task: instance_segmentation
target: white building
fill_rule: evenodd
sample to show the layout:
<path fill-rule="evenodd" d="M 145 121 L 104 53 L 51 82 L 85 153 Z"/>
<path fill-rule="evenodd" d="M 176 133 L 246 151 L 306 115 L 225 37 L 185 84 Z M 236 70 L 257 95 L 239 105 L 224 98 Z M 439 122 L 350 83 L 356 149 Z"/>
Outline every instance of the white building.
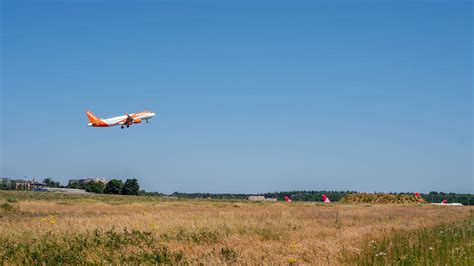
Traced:
<path fill-rule="evenodd" d="M 250 196 L 249 195 L 248 200 L 253 201 L 264 201 L 265 199 L 265 197 L 263 196 Z"/>

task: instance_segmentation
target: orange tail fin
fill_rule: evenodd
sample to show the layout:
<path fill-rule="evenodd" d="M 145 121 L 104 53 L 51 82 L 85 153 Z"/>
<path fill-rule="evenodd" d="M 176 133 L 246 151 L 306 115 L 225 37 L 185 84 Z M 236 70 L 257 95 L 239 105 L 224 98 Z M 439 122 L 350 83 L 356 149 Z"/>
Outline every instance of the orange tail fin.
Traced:
<path fill-rule="evenodd" d="M 87 111 L 86 114 L 88 118 L 91 123 L 95 123 L 100 120 L 90 111 Z"/>

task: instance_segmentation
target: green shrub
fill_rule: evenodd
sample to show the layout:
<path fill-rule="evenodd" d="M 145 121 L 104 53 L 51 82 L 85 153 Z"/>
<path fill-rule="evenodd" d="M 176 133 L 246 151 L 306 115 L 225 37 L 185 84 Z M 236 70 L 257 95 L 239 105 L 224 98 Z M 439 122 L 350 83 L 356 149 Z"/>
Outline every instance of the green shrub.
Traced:
<path fill-rule="evenodd" d="M 359 255 L 343 254 L 343 260 L 347 263 L 359 265 L 474 265 L 474 214 L 468 220 L 454 224 L 446 224 L 440 225 L 434 228 L 398 234 L 378 241 L 374 240 L 367 240 L 366 244 Z"/>
<path fill-rule="evenodd" d="M 282 238 L 281 234 L 277 232 L 277 230 L 272 229 L 274 228 L 267 227 L 264 227 L 260 228 L 255 228 L 254 232 L 263 240 L 279 240 Z"/>
<path fill-rule="evenodd" d="M 15 198 L 7 198 L 7 202 L 11 203 L 15 203 L 18 202 Z"/>
<path fill-rule="evenodd" d="M 14 210 L 16 210 L 14 206 L 8 203 L 4 203 L 0 205 L 0 209 L 4 211 L 4 212 L 11 213 L 16 211 Z"/>
<path fill-rule="evenodd" d="M 236 260 L 237 256 L 237 252 L 231 248 L 227 247 L 223 247 L 222 249 L 221 247 L 221 257 L 227 262 L 234 262 Z"/>
<path fill-rule="evenodd" d="M 164 241 L 176 240 L 179 241 L 186 241 L 198 243 L 206 243 L 210 244 L 219 242 L 221 236 L 218 231 L 206 227 L 198 228 L 192 231 L 189 231 L 182 227 L 178 227 L 174 233 L 165 233 L 160 235 L 160 239 Z"/>
<path fill-rule="evenodd" d="M 96 230 L 91 232 L 76 234 L 58 234 L 48 233 L 39 236 L 31 232 L 25 232 L 25 234 L 19 237 L 14 237 L 0 236 L 0 265 L 18 264 L 23 265 L 54 265 L 63 264 L 68 265 L 89 264 L 168 264 L 185 263 L 185 258 L 183 252 L 173 252 L 169 251 L 167 246 L 159 243 L 152 233 L 133 230 L 116 231 L 112 230 L 106 231 Z"/>

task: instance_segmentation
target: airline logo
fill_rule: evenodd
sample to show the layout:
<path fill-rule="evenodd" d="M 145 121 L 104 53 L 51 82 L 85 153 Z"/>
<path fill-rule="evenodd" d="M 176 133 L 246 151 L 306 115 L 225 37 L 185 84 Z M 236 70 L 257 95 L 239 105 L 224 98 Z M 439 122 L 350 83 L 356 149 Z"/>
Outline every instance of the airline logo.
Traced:
<path fill-rule="evenodd" d="M 97 127 L 108 127 L 109 125 L 103 121 L 103 120 L 96 117 L 92 112 L 88 111 L 86 114 L 90 122 L 88 125 L 90 126 Z"/>

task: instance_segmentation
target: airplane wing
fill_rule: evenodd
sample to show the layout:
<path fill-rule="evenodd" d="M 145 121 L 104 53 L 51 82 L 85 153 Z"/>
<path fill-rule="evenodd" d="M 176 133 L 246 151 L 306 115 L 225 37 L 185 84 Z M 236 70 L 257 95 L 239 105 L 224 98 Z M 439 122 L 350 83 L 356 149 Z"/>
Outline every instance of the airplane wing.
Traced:
<path fill-rule="evenodd" d="M 124 125 L 129 125 L 133 124 L 134 119 L 127 113 L 124 114 L 128 117 L 124 120 L 125 121 L 118 123 Z"/>

